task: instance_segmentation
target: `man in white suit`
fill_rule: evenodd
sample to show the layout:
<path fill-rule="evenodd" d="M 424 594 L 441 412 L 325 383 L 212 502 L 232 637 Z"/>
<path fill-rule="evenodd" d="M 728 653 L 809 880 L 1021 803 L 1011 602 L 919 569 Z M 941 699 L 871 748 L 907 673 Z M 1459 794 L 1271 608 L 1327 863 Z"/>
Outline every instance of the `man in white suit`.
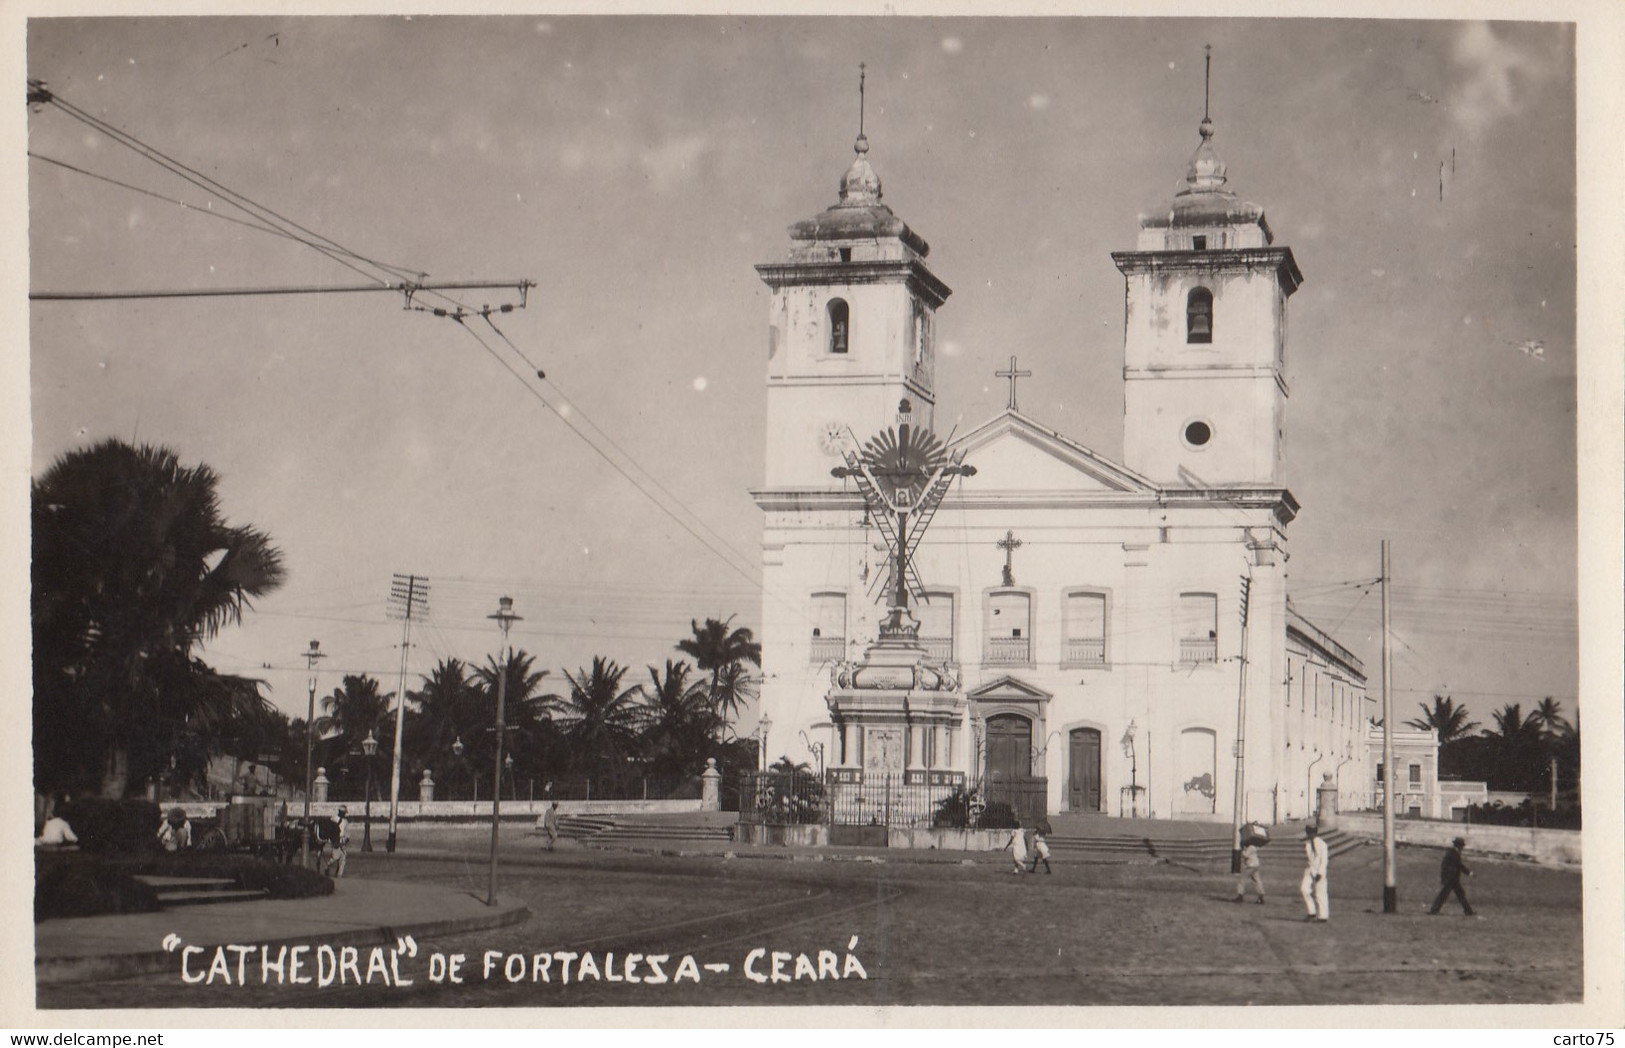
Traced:
<path fill-rule="evenodd" d="M 1318 837 L 1316 826 L 1312 823 L 1305 826 L 1304 835 L 1304 847 L 1306 859 L 1306 868 L 1300 884 L 1300 891 L 1308 912 L 1305 920 L 1325 922 L 1329 919 L 1328 884 L 1329 855 L 1326 843 Z"/>

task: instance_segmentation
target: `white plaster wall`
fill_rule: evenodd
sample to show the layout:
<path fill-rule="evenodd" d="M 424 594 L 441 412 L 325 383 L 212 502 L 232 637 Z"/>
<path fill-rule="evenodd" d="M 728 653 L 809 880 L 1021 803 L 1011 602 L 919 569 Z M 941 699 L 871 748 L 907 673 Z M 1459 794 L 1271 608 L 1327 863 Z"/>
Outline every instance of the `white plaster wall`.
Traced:
<path fill-rule="evenodd" d="M 1236 273 L 1135 273 L 1128 276 L 1125 333 L 1125 465 L 1161 482 L 1179 479 L 1180 466 L 1211 483 L 1275 483 L 1279 473 L 1279 440 L 1286 392 L 1278 380 L 1285 335 L 1284 299 L 1274 270 L 1264 268 Z M 1198 285 L 1213 292 L 1213 341 L 1207 345 L 1186 343 L 1186 297 Z M 1215 438 L 1203 447 L 1190 447 L 1182 439 L 1186 425 L 1197 418 L 1210 422 Z"/>
<path fill-rule="evenodd" d="M 933 425 L 934 397 L 931 390 L 930 310 L 925 310 L 926 351 L 917 364 L 913 335 L 915 299 L 901 280 L 890 283 L 790 287 L 775 289 L 770 314 L 767 411 L 766 487 L 840 487 L 828 471 L 840 461 L 823 452 L 818 441 L 827 422 L 842 422 L 860 441 L 895 423 L 899 399 L 909 398 L 917 424 Z M 849 306 L 849 349 L 844 355 L 828 352 L 827 303 L 838 297 Z"/>

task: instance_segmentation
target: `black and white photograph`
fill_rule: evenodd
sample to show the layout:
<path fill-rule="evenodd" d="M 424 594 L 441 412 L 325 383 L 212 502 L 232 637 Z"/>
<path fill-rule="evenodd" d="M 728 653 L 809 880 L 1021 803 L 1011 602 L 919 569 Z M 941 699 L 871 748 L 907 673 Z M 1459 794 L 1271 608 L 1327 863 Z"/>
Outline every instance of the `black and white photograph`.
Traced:
<path fill-rule="evenodd" d="M 17 9 L 7 21 L 27 91 L 10 124 L 12 516 L 10 692 L 10 796 L 32 798 L 32 861 L 10 858 L 8 1025 L 308 1025 L 321 1012 L 388 1029 L 432 1008 L 438 1025 L 571 1023 L 837 1025 L 1619 1028 L 1621 1024 L 1621 637 L 1620 12 L 1588 4 L 1278 16 L 1261 9 L 855 8 L 182 13 Z"/>

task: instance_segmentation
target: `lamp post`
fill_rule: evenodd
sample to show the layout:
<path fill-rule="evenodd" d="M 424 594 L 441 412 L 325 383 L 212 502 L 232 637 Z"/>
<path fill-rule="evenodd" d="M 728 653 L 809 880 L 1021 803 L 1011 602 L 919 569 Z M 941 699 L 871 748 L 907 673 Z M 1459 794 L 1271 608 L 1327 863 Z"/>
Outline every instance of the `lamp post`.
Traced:
<path fill-rule="evenodd" d="M 312 788 L 312 775 L 315 695 L 317 684 L 317 661 L 325 656 L 319 649 L 319 641 L 312 639 L 307 651 L 303 654 L 307 661 L 309 696 L 305 729 L 306 739 L 304 808 L 301 853 L 301 865 L 308 869 L 311 818 L 310 803 Z"/>
<path fill-rule="evenodd" d="M 462 758 L 465 748 L 458 734 L 455 739 L 451 749 L 454 755 L 457 759 L 457 764 L 466 776 L 467 770 L 465 763 Z"/>
<path fill-rule="evenodd" d="M 499 653 L 495 732 L 496 741 L 494 771 L 493 808 L 487 905 L 494 906 L 497 871 L 497 861 L 500 821 L 500 781 L 503 768 L 503 749 L 505 726 L 505 695 L 509 658 L 506 651 Z M 487 617 L 496 621 L 501 629 L 503 648 L 506 648 L 509 629 L 513 623 L 521 618 L 513 613 L 511 597 L 500 597 L 498 611 Z"/>
<path fill-rule="evenodd" d="M 800 731 L 800 736 L 805 746 L 814 756 L 817 762 L 817 774 L 819 781 L 823 780 L 824 756 L 824 743 L 820 741 L 814 741 L 809 739 L 805 731 Z"/>
<path fill-rule="evenodd" d="M 510 791 L 511 799 L 517 800 L 516 790 L 512 772 L 514 762 L 510 752 L 504 757 L 503 764 L 504 769 L 507 773 L 510 781 Z"/>
<path fill-rule="evenodd" d="M 378 750 L 379 743 L 370 728 L 368 736 L 362 741 L 361 745 L 366 764 L 366 780 L 364 806 L 362 852 L 369 852 L 373 850 L 370 838 L 370 806 L 372 791 L 373 758 Z"/>
<path fill-rule="evenodd" d="M 1135 745 L 1135 739 L 1137 732 L 1137 724 L 1132 718 L 1122 737 L 1121 743 L 1124 754 L 1131 760 L 1131 776 L 1130 799 L 1133 816 L 1138 817 L 1137 794 L 1137 753 Z M 1123 807 L 1120 799 L 1120 817 L 1123 817 Z"/>
<path fill-rule="evenodd" d="M 767 751 L 767 742 L 772 722 L 769 716 L 764 713 L 760 718 L 758 727 L 760 738 L 761 761 L 763 772 L 769 770 L 770 764 Z"/>

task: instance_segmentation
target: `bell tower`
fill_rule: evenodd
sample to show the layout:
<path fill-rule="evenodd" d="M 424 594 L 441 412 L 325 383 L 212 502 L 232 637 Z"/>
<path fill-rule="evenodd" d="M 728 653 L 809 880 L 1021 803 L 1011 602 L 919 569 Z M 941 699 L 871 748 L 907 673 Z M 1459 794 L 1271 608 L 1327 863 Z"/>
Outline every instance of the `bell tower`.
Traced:
<path fill-rule="evenodd" d="M 1303 280 L 1289 247 L 1275 246 L 1262 207 L 1239 201 L 1227 187 L 1226 166 L 1213 146 L 1214 128 L 1205 108 L 1198 145 L 1168 212 L 1141 217 L 1137 249 L 1111 255 L 1126 280 L 1124 368 L 1124 465 L 1156 481 L 1184 486 L 1279 486 L 1285 398 L 1286 301 Z"/>
<path fill-rule="evenodd" d="M 931 427 L 934 405 L 934 313 L 952 291 L 926 267 L 929 245 L 881 201 L 881 183 L 870 164 L 861 118 L 854 159 L 840 182 L 838 202 L 817 215 L 789 226 L 789 260 L 755 267 L 772 292 L 768 346 L 766 487 L 771 490 L 840 487 L 829 471 L 842 463 L 842 451 L 880 428 L 895 424 L 904 400 L 915 424 Z"/>

